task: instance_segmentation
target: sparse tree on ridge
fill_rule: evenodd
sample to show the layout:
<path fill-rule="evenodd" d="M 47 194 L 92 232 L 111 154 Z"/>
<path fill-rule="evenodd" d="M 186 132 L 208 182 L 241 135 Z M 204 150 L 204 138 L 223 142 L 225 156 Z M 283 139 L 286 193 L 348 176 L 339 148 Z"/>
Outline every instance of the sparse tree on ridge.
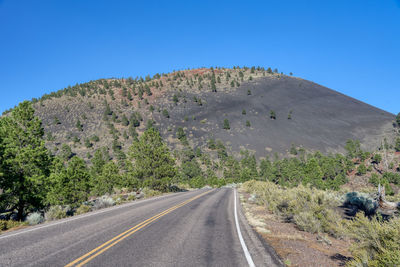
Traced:
<path fill-rule="evenodd" d="M 276 118 L 276 114 L 272 109 L 270 112 L 270 118 L 273 120 L 277 119 Z"/>
<path fill-rule="evenodd" d="M 228 119 L 224 119 L 223 125 L 223 129 L 227 130 L 231 129 L 230 128 L 229 120 Z"/>

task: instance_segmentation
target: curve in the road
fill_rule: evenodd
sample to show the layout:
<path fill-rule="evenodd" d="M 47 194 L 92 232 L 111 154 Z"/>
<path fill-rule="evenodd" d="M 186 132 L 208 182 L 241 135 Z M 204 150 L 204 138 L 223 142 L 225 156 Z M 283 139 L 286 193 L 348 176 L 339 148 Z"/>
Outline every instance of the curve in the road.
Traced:
<path fill-rule="evenodd" d="M 212 190 L 203 193 L 185 201 L 166 210 L 138 224 L 124 232 L 120 234 L 106 242 L 84 255 L 64 266 L 68 267 L 75 266 L 80 267 L 84 265 L 107 250 L 144 227 L 173 211 L 211 192 Z"/>

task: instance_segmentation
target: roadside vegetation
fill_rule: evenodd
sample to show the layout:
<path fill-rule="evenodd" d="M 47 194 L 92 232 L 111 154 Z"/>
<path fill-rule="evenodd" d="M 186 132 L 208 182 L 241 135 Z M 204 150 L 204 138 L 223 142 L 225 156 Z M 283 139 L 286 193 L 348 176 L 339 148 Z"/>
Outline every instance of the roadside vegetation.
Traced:
<path fill-rule="evenodd" d="M 263 206 L 286 222 L 295 224 L 299 230 L 311 233 L 322 233 L 332 238 L 353 240 L 352 252 L 354 257 L 348 266 L 400 266 L 400 220 L 395 216 L 381 217 L 371 193 L 379 185 L 383 186 L 389 199 L 400 202 L 400 159 L 396 156 L 400 150 L 400 135 L 394 140 L 385 140 L 379 150 L 372 152 L 363 151 L 358 141 L 348 140 L 345 146 L 346 154 L 324 154 L 317 151 L 310 152 L 293 144 L 286 157 L 272 156 L 257 160 L 254 154 L 245 150 L 234 156 L 221 140 L 210 138 L 202 147 L 193 143 L 186 127 L 168 128 L 168 132 L 176 138 L 177 146 L 171 151 L 161 136 L 158 123 L 152 117 L 158 113 L 163 120 L 170 121 L 174 118 L 173 107 L 181 103 L 192 104 L 201 109 L 207 102 L 196 96 L 187 99 L 180 89 L 184 86 L 198 90 L 228 90 L 256 77 L 270 75 L 279 78 L 278 70 L 266 69 L 259 67 L 245 68 L 234 67 L 233 71 L 217 68 L 175 72 L 171 74 L 157 74 L 153 77 L 99 80 L 66 88 L 30 102 L 26 101 L 3 115 L 0 119 L 0 232 L 19 227 L 38 224 L 108 207 L 141 198 L 206 186 L 219 187 L 229 184 L 243 183 L 242 189 L 251 195 L 251 201 Z M 108 129 L 104 135 L 87 134 L 90 119 L 84 114 L 64 118 L 57 116 L 46 122 L 46 127 L 62 128 L 67 132 L 65 142 L 61 142 L 56 132 L 45 132 L 43 123 L 35 113 L 34 105 L 46 106 L 44 100 L 77 96 L 85 98 L 94 97 L 88 102 L 87 109 L 100 114 L 100 119 Z M 178 88 L 172 98 L 173 106 L 168 108 L 153 106 L 152 96 L 162 89 Z M 352 218 L 345 218 L 338 208 L 349 203 L 362 211 Z M 229 135 L 238 125 L 226 118 L 218 124 Z M 262 115 L 272 120 L 286 120 L 284 115 L 278 116 L 272 109 Z M 113 105 L 116 101 L 125 107 L 132 106 L 132 112 L 128 115 L 121 111 L 118 105 Z M 400 113 L 394 123 L 396 131 L 400 130 Z M 248 117 L 251 111 L 242 109 L 242 118 Z M 62 112 L 69 114 L 73 108 L 67 105 Z M 251 129 L 251 121 L 245 120 L 246 129 Z M 96 107 L 94 100 L 100 100 L 101 110 Z M 190 118 L 186 116 L 183 121 L 196 120 L 195 115 Z M 290 110 L 286 119 L 295 120 Z M 208 119 L 198 119 L 199 123 L 206 124 Z M 351 192 L 350 187 L 364 192 Z M 246 98 L 253 93 L 248 89 Z"/>
<path fill-rule="evenodd" d="M 154 196 L 165 192 L 181 190 L 172 184 L 173 179 L 178 175 L 175 160 L 156 129 L 151 127 L 135 140 L 123 165 L 119 166 L 110 157 L 106 149 L 97 150 L 89 163 L 72 154 L 70 147 L 66 146 L 63 152 L 58 156 L 52 155 L 45 146 L 44 133 L 41 122 L 34 114 L 34 110 L 29 102 L 23 102 L 8 115 L 0 118 L 0 187 L 2 191 L 0 195 L 1 230 L 6 230 L 22 224 L 37 224 L 42 222 L 57 219 L 106 207 L 143 197 Z M 26 223 L 19 223 L 25 219 Z"/>
<path fill-rule="evenodd" d="M 359 212 L 353 219 L 343 218 L 339 208 L 350 201 L 363 203 L 365 210 L 368 210 L 368 201 L 361 196 L 356 196 L 350 193 L 346 194 L 342 192 L 326 190 L 321 190 L 307 186 L 299 186 L 291 188 L 277 185 L 275 183 L 252 180 L 244 183 L 241 188 L 252 196 L 248 200 L 263 206 L 270 212 L 278 216 L 282 221 L 295 224 L 299 230 L 319 234 L 327 234 L 330 238 L 345 239 L 349 239 L 353 240 L 351 251 L 354 259 L 348 262 L 346 266 L 398 266 L 400 262 L 400 218 L 394 217 L 384 219 L 377 213 L 366 217 L 365 212 Z"/>

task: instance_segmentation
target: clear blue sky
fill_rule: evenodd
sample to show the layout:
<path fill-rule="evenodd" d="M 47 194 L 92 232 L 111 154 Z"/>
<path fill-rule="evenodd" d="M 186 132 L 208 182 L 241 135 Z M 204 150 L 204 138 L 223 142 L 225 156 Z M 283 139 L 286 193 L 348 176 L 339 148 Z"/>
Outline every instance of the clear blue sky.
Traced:
<path fill-rule="evenodd" d="M 78 83 L 100 78 L 138 76 L 204 66 L 269 66 L 321 84 L 396 114 L 400 111 L 400 4 L 399 0 L 285 1 L 172 1 L 66 0 L 36 1 L 0 0 L 0 113 L 26 99 L 30 99 Z"/>

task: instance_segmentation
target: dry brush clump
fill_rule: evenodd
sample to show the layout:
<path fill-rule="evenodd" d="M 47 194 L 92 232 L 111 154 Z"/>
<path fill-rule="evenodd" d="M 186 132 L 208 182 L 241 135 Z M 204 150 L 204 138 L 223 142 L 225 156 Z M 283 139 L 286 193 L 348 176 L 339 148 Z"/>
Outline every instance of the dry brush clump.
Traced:
<path fill-rule="evenodd" d="M 299 229 L 305 231 L 313 233 L 327 233 L 335 237 L 342 236 L 343 233 L 340 214 L 336 209 L 342 202 L 340 195 L 336 192 L 326 191 L 300 185 L 293 188 L 286 188 L 270 182 L 264 182 L 252 180 L 244 183 L 242 187 L 246 192 L 253 194 L 255 201 L 260 204 L 266 206 L 268 210 L 283 217 L 285 221 L 295 223 Z"/>
<path fill-rule="evenodd" d="M 362 266 L 372 266 L 376 267 L 381 266 L 400 266 L 400 218 L 393 218 L 388 220 L 384 220 L 379 216 L 371 218 L 366 217 L 361 213 L 359 213 L 354 220 L 346 221 L 346 230 L 348 235 L 355 240 L 351 248 L 351 251 L 355 259 L 346 265 L 355 267 Z"/>
<path fill-rule="evenodd" d="M 283 217 L 286 221 L 295 223 L 299 229 L 305 231 L 313 233 L 324 232 L 329 234 L 334 237 L 341 237 L 353 240 L 351 250 L 354 260 L 347 263 L 347 266 L 357 267 L 372 266 L 400 266 L 400 218 L 394 217 L 383 219 L 381 215 L 376 215 L 372 212 L 366 216 L 366 212 L 376 210 L 375 202 L 371 200 L 369 196 L 354 192 L 342 196 L 339 192 L 325 191 L 303 186 L 301 185 L 294 188 L 286 188 L 270 182 L 264 182 L 252 180 L 244 183 L 241 187 L 247 192 L 252 194 L 249 200 L 265 206 L 270 211 Z M 361 211 L 352 220 L 343 220 L 336 208 L 350 201 L 358 205 Z"/>
<path fill-rule="evenodd" d="M 4 231 L 20 226 L 26 225 L 26 222 L 23 222 L 11 220 L 0 220 L 0 234 L 3 230 Z"/>

